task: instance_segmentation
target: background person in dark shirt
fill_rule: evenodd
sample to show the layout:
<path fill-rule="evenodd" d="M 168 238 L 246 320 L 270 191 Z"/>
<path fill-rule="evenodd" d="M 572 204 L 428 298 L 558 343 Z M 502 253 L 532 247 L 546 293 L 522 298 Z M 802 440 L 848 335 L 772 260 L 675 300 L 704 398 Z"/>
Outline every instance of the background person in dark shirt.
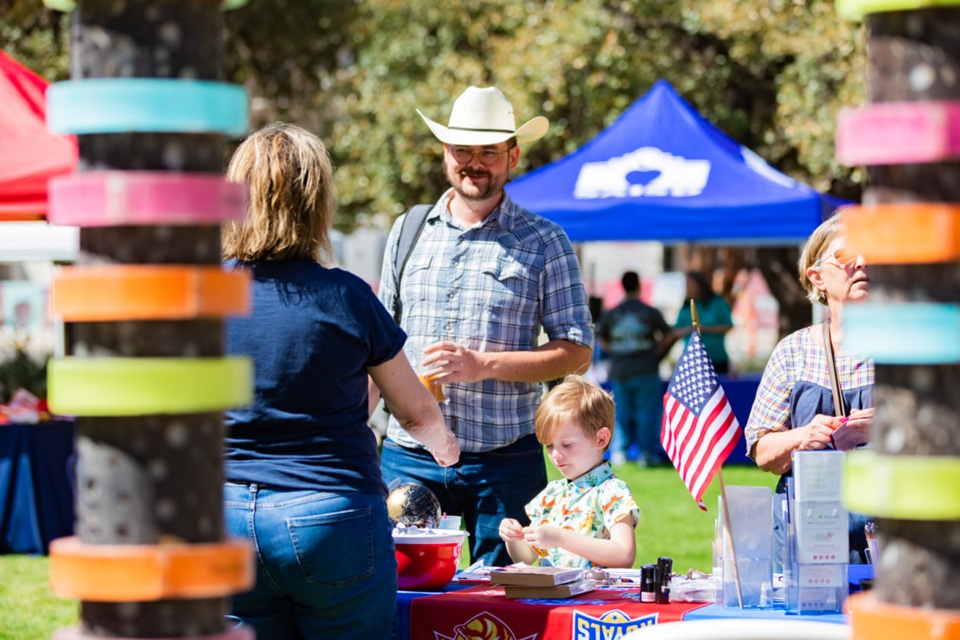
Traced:
<path fill-rule="evenodd" d="M 625 300 L 602 316 L 597 331 L 597 336 L 604 350 L 611 356 L 611 366 L 609 376 L 616 406 L 617 423 L 611 448 L 611 462 L 616 465 L 626 462 L 631 445 L 637 444 L 639 449 L 637 462 L 642 465 L 657 465 L 665 462 L 666 458 L 659 440 L 662 410 L 663 384 L 658 373 L 659 363 L 675 339 L 671 339 L 671 330 L 660 311 L 640 300 L 640 281 L 637 272 L 628 271 L 623 274 L 621 281 L 626 296 Z"/>

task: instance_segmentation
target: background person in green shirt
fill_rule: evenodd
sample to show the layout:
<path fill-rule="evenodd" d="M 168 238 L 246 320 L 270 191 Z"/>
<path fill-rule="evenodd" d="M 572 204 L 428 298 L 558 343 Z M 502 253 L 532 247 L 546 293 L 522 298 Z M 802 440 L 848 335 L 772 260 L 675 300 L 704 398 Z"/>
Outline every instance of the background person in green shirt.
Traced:
<path fill-rule="evenodd" d="M 730 305 L 719 295 L 715 294 L 706 276 L 700 272 L 690 270 L 686 275 L 686 299 L 678 314 L 675 326 L 680 336 L 684 336 L 685 347 L 693 330 L 691 317 L 690 300 L 695 300 L 700 324 L 701 338 L 705 348 L 713 363 L 717 373 L 729 373 L 729 357 L 725 347 L 725 334 L 733 328 Z"/>

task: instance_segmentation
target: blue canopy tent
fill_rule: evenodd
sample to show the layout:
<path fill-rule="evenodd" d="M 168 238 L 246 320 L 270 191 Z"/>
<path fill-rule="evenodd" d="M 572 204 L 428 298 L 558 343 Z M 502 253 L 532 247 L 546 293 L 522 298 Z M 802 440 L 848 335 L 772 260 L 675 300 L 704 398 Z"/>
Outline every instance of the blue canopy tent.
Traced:
<path fill-rule="evenodd" d="M 609 127 L 572 154 L 517 179 L 506 187 L 515 202 L 561 225 L 573 242 L 640 240 L 667 242 L 708 242 L 712 244 L 796 244 L 805 240 L 812 231 L 840 202 L 782 174 L 699 115 L 666 81 L 659 80 Z"/>

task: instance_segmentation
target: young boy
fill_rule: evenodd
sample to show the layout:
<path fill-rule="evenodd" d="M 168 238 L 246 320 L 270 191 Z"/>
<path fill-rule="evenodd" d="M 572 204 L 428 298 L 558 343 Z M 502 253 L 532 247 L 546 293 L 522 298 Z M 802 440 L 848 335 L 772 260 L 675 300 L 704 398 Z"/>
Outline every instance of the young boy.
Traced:
<path fill-rule="evenodd" d="M 537 439 L 546 447 L 550 460 L 566 479 L 553 481 L 525 507 L 532 524 L 523 528 L 517 520 L 509 518 L 502 520 L 499 532 L 513 561 L 533 564 L 539 556 L 547 558 L 553 566 L 631 568 L 636 558 L 635 528 L 640 512 L 626 483 L 614 476 L 610 463 L 602 459 L 611 442 L 615 413 L 613 399 L 598 386 L 577 375 L 571 375 L 549 392 L 536 413 L 535 424 Z"/>

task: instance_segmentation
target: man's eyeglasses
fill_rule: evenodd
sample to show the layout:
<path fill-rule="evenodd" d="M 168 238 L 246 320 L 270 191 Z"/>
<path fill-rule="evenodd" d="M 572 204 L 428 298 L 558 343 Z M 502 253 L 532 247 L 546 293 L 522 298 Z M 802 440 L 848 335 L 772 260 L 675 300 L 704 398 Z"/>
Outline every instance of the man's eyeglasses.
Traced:
<path fill-rule="evenodd" d="M 470 164 L 476 155 L 484 166 L 490 166 L 496 163 L 502 154 L 508 153 L 509 149 L 501 150 L 486 148 L 475 149 L 470 147 L 458 146 L 448 146 L 448 149 L 456 161 L 461 164 Z"/>

